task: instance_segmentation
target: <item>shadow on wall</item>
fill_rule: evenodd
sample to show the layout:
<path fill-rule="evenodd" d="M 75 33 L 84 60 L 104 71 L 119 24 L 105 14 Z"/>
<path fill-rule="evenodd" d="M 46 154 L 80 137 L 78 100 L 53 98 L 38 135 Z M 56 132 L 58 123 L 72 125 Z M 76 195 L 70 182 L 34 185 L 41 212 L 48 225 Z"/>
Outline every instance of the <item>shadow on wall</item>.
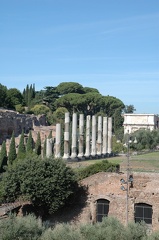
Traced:
<path fill-rule="evenodd" d="M 65 223 L 77 221 L 78 217 L 82 211 L 82 209 L 86 206 L 88 195 L 88 191 L 87 187 L 80 186 L 78 190 L 68 201 L 66 205 L 53 214 L 44 216 L 43 219 L 43 221 L 49 221 L 50 225 L 54 225 L 58 223 Z"/>

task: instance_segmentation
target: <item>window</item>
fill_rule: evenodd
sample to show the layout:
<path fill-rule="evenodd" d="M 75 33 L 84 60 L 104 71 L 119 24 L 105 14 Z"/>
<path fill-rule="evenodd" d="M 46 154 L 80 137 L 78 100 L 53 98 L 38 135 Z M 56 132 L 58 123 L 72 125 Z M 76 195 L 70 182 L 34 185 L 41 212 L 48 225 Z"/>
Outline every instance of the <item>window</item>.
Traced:
<path fill-rule="evenodd" d="M 139 204 L 135 204 L 135 222 L 138 222 L 143 221 L 148 224 L 152 224 L 152 206 L 147 204 L 141 203 L 137 203 Z"/>
<path fill-rule="evenodd" d="M 102 218 L 107 216 L 109 211 L 109 201 L 104 199 L 98 199 L 97 202 L 97 207 L 96 218 L 97 222 L 102 222 Z"/>

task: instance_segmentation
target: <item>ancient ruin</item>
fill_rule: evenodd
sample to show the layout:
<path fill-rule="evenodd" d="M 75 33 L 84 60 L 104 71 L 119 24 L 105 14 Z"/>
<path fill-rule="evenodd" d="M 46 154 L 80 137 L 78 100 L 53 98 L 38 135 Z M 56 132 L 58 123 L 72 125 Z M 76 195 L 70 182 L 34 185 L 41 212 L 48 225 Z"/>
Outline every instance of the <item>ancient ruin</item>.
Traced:
<path fill-rule="evenodd" d="M 112 117 L 108 117 L 110 118 L 98 116 L 98 119 L 95 115 L 93 116 L 86 116 L 86 127 L 84 127 L 84 115 L 82 114 L 79 115 L 79 122 L 77 117 L 77 113 L 73 113 L 72 120 L 72 128 L 70 132 L 70 125 L 71 125 L 69 113 L 67 112 L 65 115 L 64 143 L 64 154 L 65 155 L 61 156 L 61 127 L 60 123 L 56 124 L 56 133 L 54 149 L 54 154 L 55 158 L 63 157 L 63 159 L 68 160 L 80 160 L 94 158 L 100 158 L 110 156 L 112 152 Z M 51 151 L 53 148 L 54 139 L 47 141 L 46 155 L 49 156 L 53 154 Z M 71 138 L 70 136 L 71 133 Z"/>

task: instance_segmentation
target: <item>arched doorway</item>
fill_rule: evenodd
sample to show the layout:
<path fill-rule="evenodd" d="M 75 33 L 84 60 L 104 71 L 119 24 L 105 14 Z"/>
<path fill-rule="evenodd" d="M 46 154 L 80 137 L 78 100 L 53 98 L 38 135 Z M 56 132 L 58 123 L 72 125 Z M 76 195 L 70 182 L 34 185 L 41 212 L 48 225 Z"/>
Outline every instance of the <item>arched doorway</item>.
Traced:
<path fill-rule="evenodd" d="M 97 201 L 96 216 L 96 221 L 98 222 L 102 222 L 102 218 L 105 217 L 109 216 L 108 215 L 109 209 L 109 202 L 110 204 L 109 200 L 105 199 L 98 199 Z"/>
<path fill-rule="evenodd" d="M 152 205 L 151 205 L 144 203 L 138 203 L 136 204 L 135 205 L 135 217 L 134 215 L 135 219 L 135 222 L 139 222 L 143 221 L 148 224 L 152 224 Z"/>

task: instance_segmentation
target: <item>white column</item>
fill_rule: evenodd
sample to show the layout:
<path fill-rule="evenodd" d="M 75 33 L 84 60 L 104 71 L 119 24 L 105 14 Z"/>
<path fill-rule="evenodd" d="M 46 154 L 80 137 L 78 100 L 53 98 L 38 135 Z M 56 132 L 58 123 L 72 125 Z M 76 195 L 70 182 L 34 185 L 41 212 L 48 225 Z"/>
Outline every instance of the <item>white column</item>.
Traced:
<path fill-rule="evenodd" d="M 96 156 L 96 116 L 94 116 L 96 115 L 92 116 L 92 145 L 91 152 L 91 156 L 94 157 Z"/>
<path fill-rule="evenodd" d="M 85 156 L 86 158 L 90 157 L 90 126 L 91 118 L 89 114 L 86 118 L 86 147 Z"/>
<path fill-rule="evenodd" d="M 72 146 L 71 150 L 72 148 L 71 158 L 73 159 L 77 157 L 77 114 L 75 113 L 73 113 L 72 126 Z"/>
<path fill-rule="evenodd" d="M 112 119 L 110 116 L 108 119 L 108 154 L 111 154 L 112 152 Z"/>
<path fill-rule="evenodd" d="M 52 153 L 53 145 L 53 139 L 52 138 L 50 139 L 47 138 L 46 141 L 46 156 L 48 159 L 51 155 L 52 157 L 53 151 Z"/>
<path fill-rule="evenodd" d="M 69 116 L 69 112 L 66 112 L 65 115 L 65 124 L 64 139 L 64 154 L 63 158 L 66 159 L 70 158 L 69 157 L 69 124 L 70 120 Z"/>
<path fill-rule="evenodd" d="M 107 117 L 103 117 L 103 143 L 102 154 L 105 156 L 106 155 L 108 146 L 107 147 L 108 143 L 108 118 Z"/>
<path fill-rule="evenodd" d="M 60 158 L 61 156 L 61 151 L 60 153 L 61 148 L 60 150 L 61 146 L 61 124 L 57 123 L 59 124 L 56 124 L 56 135 L 55 150 L 55 158 Z"/>
<path fill-rule="evenodd" d="M 98 130 L 97 145 L 97 155 L 100 157 L 102 153 L 102 116 L 98 116 Z"/>
<path fill-rule="evenodd" d="M 79 119 L 79 140 L 78 138 L 79 144 L 79 152 L 78 157 L 81 158 L 82 158 L 84 154 L 83 151 L 84 137 L 84 114 L 80 114 Z"/>

